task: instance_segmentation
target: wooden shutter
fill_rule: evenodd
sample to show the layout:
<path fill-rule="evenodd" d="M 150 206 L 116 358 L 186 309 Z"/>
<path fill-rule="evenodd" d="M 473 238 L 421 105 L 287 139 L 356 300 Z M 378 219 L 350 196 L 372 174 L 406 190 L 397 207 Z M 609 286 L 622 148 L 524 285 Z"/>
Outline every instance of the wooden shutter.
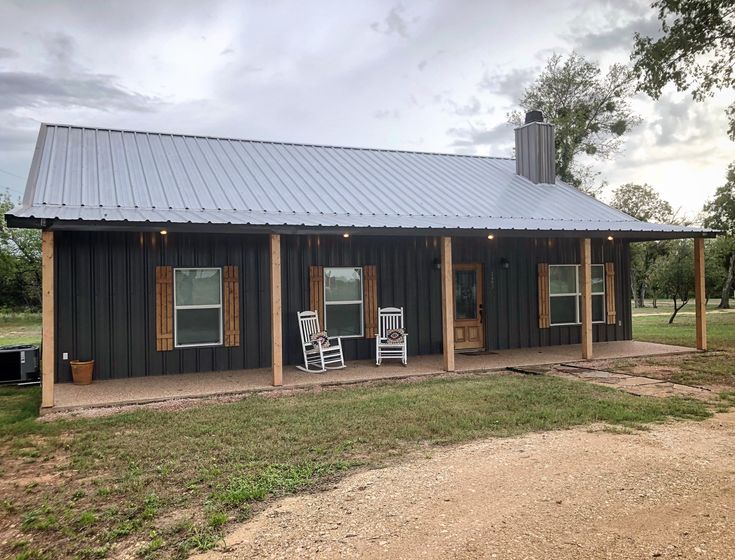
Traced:
<path fill-rule="evenodd" d="M 157 351 L 172 351 L 174 346 L 173 333 L 173 268 L 169 266 L 157 266 L 156 271 L 156 347 Z"/>
<path fill-rule="evenodd" d="M 225 266 L 223 270 L 224 275 L 223 290 L 224 324 L 224 346 L 229 347 L 235 347 L 240 346 L 240 311 L 239 274 L 237 266 Z"/>
<path fill-rule="evenodd" d="M 550 328 L 550 309 L 549 286 L 549 265 L 546 263 L 538 263 L 538 312 L 539 328 L 541 329 Z"/>
<path fill-rule="evenodd" d="M 378 306 L 377 299 L 377 279 L 376 266 L 373 265 L 363 266 L 363 305 L 364 327 L 364 334 L 366 338 L 376 338 L 378 327 L 377 322 Z"/>
<path fill-rule="evenodd" d="M 605 292 L 606 304 L 607 324 L 614 325 L 617 323 L 616 305 L 616 299 L 615 297 L 616 293 L 615 278 L 614 263 L 610 262 L 605 263 Z"/>
<path fill-rule="evenodd" d="M 319 319 L 320 328 L 324 329 L 324 275 L 322 266 L 310 266 L 309 272 L 310 296 L 309 310 L 316 311 Z"/>

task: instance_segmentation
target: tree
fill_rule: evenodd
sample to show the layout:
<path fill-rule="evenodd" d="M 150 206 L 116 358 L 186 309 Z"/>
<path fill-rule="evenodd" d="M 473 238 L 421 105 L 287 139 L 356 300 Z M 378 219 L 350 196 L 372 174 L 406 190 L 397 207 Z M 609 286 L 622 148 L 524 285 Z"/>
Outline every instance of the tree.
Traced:
<path fill-rule="evenodd" d="M 719 308 L 726 309 L 730 308 L 729 300 L 735 286 L 735 162 L 729 165 L 725 184 L 717 189 L 714 198 L 706 203 L 703 210 L 705 214 L 704 226 L 719 230 L 725 233 L 726 237 L 714 245 L 719 254 L 721 262 L 726 266 L 727 272 L 722 288 Z"/>
<path fill-rule="evenodd" d="M 642 185 L 631 183 L 627 183 L 614 190 L 610 205 L 639 220 L 647 222 L 670 223 L 674 220 L 675 215 L 670 204 L 662 198 L 654 188 L 647 184 Z"/>
<path fill-rule="evenodd" d="M 7 227 L 4 215 L 14 206 L 8 193 L 0 193 L 0 292 L 2 296 L 0 307 L 20 307 L 36 309 L 40 307 L 41 291 L 41 237 L 39 230 L 11 228 Z"/>
<path fill-rule="evenodd" d="M 610 205 L 639 220 L 648 222 L 669 223 L 675 221 L 675 215 L 670 204 L 661 197 L 658 192 L 649 185 L 645 184 L 641 185 L 632 183 L 627 183 L 614 190 Z M 630 245 L 631 261 L 630 273 L 635 307 L 645 307 L 645 301 L 646 291 L 650 289 L 654 298 L 653 306 L 656 307 L 656 298 L 657 290 L 651 272 L 655 262 L 665 251 L 665 246 L 655 242 L 643 242 Z"/>
<path fill-rule="evenodd" d="M 631 57 L 634 63 L 634 70 L 639 78 L 639 89 L 657 99 L 666 85 L 671 83 L 680 91 L 690 90 L 695 100 L 700 101 L 717 91 L 735 88 L 735 73 L 732 68 L 735 57 L 735 2 L 731 0 L 655 0 L 651 6 L 657 10 L 662 34 L 656 39 L 636 33 L 635 45 Z M 729 136 L 735 141 L 735 102 L 726 109 L 730 120 Z"/>
<path fill-rule="evenodd" d="M 592 188 L 590 168 L 582 165 L 577 159 L 584 154 L 602 159 L 608 158 L 619 150 L 622 136 L 640 120 L 630 110 L 629 100 L 636 88 L 634 77 L 630 69 L 624 65 L 614 64 L 604 76 L 599 65 L 586 59 L 574 52 L 566 58 L 555 54 L 548 60 L 544 69 L 532 85 L 527 88 L 519 102 L 524 111 L 541 110 L 547 121 L 555 125 L 556 163 L 557 172 L 561 179 L 594 195 L 600 190 Z M 509 121 L 514 124 L 522 124 L 522 113 L 515 111 L 509 115 Z"/>
<path fill-rule="evenodd" d="M 652 270 L 652 276 L 653 280 L 663 295 L 672 298 L 674 305 L 674 310 L 668 321 L 671 325 L 680 310 L 687 304 L 694 289 L 693 248 L 690 240 L 678 240 L 668 243 L 668 252 L 656 260 Z"/>

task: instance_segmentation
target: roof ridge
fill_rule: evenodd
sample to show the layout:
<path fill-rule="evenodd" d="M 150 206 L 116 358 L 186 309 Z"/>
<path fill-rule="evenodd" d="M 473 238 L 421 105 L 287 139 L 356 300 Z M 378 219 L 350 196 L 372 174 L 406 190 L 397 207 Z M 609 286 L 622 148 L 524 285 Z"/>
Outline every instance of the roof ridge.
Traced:
<path fill-rule="evenodd" d="M 90 126 L 42 122 L 43 126 L 51 127 L 102 131 L 178 137 L 254 143 L 261 144 L 269 144 L 315 148 L 343 149 L 348 150 L 431 155 L 467 158 L 500 160 L 515 161 L 512 157 L 450 153 L 446 152 L 436 152 L 421 150 L 414 150 L 368 147 L 352 146 L 342 146 L 330 144 L 278 141 L 197 134 L 191 134 L 119 128 Z"/>

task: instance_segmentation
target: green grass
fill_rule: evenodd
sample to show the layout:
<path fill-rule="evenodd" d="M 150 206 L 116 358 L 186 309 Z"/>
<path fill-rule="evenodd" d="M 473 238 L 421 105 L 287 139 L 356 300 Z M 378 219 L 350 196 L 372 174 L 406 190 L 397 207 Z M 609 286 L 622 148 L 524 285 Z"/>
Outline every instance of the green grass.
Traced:
<path fill-rule="evenodd" d="M 695 317 L 693 304 L 689 304 L 680 311 L 673 324 L 667 324 L 671 310 L 671 302 L 659 302 L 659 309 L 649 307 L 645 308 L 633 309 L 633 338 L 637 340 L 695 347 Z M 709 348 L 715 350 L 735 351 L 735 310 L 716 310 L 717 301 L 710 303 L 707 307 L 707 329 Z"/>
<path fill-rule="evenodd" d="M 40 313 L 23 312 L 0 312 L 0 346 L 8 345 L 29 344 L 40 344 L 41 340 L 41 317 Z"/>
<path fill-rule="evenodd" d="M 703 419 L 711 414 L 703 404 L 687 400 L 636 397 L 613 389 L 556 378 L 502 375 L 427 380 L 415 383 L 395 383 L 279 397 L 252 396 L 236 403 L 204 405 L 174 412 L 147 410 L 94 419 L 79 419 L 42 423 L 34 422 L 32 412 L 38 405 L 38 390 L 3 389 L 0 398 L 3 420 L 0 424 L 0 456 L 6 477 L 32 474 L 33 485 L 20 484 L 7 493 L 0 509 L 0 527 L 13 523 L 22 531 L 23 550 L 13 550 L 0 544 L 0 557 L 90 557 L 118 556 L 120 543 L 137 542 L 136 553 L 143 558 L 184 557 L 193 550 L 205 550 L 216 545 L 230 522 L 246 519 L 260 502 L 279 495 L 299 491 L 339 475 L 358 465 L 374 466 L 413 451 L 485 437 L 503 437 L 601 422 L 626 428 L 670 418 Z M 51 482 L 43 477 L 55 473 Z"/>

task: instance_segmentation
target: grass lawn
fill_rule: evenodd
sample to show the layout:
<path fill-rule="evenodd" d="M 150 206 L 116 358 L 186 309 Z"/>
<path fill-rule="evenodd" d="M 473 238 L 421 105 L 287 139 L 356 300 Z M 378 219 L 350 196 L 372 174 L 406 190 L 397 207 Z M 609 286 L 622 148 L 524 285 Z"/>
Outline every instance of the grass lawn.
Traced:
<path fill-rule="evenodd" d="M 0 346 L 23 344 L 40 344 L 41 340 L 41 317 L 40 313 L 14 312 L 4 312 L 0 314 Z"/>
<path fill-rule="evenodd" d="M 502 437 L 600 422 L 631 427 L 672 418 L 703 419 L 711 414 L 702 403 L 686 400 L 636 397 L 613 389 L 550 377 L 486 375 L 367 386 L 280 396 L 252 396 L 233 403 L 208 404 L 172 412 L 145 410 L 94 419 L 72 419 L 41 424 L 34 419 L 39 405 L 39 389 L 0 388 L 0 557 L 21 559 L 115 557 L 130 551 L 142 558 L 184 557 L 193 551 L 215 547 L 228 524 L 247 518 L 263 500 L 325 482 L 359 465 L 373 466 L 414 451 L 428 452 L 435 446 L 494 436 Z"/>

